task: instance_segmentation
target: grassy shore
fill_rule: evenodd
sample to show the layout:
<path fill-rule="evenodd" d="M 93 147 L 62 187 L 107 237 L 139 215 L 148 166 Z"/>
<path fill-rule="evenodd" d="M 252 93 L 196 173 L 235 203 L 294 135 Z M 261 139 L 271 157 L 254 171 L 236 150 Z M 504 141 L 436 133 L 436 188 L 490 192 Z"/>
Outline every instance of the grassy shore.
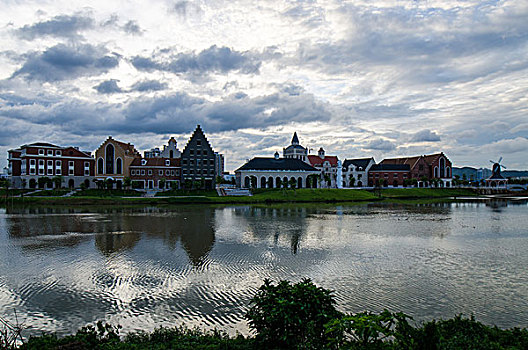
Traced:
<path fill-rule="evenodd" d="M 151 198 L 135 197 L 140 194 L 134 191 L 112 190 L 85 190 L 71 197 L 61 197 L 45 196 L 17 198 L 9 198 L 9 202 L 31 204 L 83 205 L 146 204 L 150 205 L 165 204 L 247 204 L 300 203 L 327 203 L 373 201 L 387 199 L 401 200 L 447 198 L 461 196 L 475 196 L 474 192 L 467 189 L 434 189 L 412 188 L 410 189 L 383 189 L 379 191 L 375 191 L 344 189 L 311 189 L 285 190 L 281 189 L 255 190 L 253 196 L 229 197 L 219 197 L 214 191 L 204 192 L 191 192 L 182 191 L 161 193 L 156 197 Z"/>

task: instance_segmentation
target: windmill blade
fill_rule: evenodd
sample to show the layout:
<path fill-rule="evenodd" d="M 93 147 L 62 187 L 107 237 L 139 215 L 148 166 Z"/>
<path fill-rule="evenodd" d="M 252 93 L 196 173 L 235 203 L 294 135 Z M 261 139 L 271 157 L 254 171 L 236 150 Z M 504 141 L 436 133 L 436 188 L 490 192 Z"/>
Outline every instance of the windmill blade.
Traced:
<path fill-rule="evenodd" d="M 495 164 L 495 162 L 491 160 L 490 159 L 490 163 Z"/>
<path fill-rule="evenodd" d="M 499 164 L 502 160 L 504 158 L 501 156 L 498 161 Z"/>
<path fill-rule="evenodd" d="M 500 166 L 504 169 L 507 169 L 507 167 L 501 164 Z"/>

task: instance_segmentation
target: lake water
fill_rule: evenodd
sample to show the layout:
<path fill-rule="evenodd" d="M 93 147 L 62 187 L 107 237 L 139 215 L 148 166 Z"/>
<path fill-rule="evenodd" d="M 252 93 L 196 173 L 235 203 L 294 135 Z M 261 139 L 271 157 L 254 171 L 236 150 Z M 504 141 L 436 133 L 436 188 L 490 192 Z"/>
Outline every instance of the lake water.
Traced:
<path fill-rule="evenodd" d="M 405 312 L 418 321 L 452 317 L 457 313 L 474 314 L 478 320 L 503 327 L 528 327 L 528 203 L 500 202 L 491 204 L 481 203 L 394 204 L 380 203 L 338 206 L 300 205 L 270 207 L 248 206 L 228 206 L 65 208 L 0 208 L 0 315 L 13 321 L 15 316 L 29 328 L 24 335 L 49 331 L 66 334 L 98 319 L 120 325 L 127 331 L 184 324 L 248 334 L 244 315 L 249 301 L 264 278 L 296 280 L 306 277 L 313 279 L 317 285 L 334 290 L 339 309 L 348 312 L 392 310 Z"/>

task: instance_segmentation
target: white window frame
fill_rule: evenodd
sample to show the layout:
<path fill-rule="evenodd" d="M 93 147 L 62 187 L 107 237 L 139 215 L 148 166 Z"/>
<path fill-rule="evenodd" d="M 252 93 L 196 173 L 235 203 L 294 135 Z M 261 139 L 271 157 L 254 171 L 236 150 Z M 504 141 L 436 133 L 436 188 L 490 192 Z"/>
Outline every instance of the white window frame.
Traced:
<path fill-rule="evenodd" d="M 141 171 L 141 175 L 145 175 L 145 171 L 143 168 Z"/>
<path fill-rule="evenodd" d="M 39 149 L 38 152 L 39 155 L 45 155 L 44 149 Z"/>
<path fill-rule="evenodd" d="M 152 175 L 152 171 L 150 168 L 148 171 L 148 175 L 151 176 Z"/>
<path fill-rule="evenodd" d="M 47 169 L 46 174 L 49 175 L 53 175 L 53 170 L 54 164 L 53 160 L 47 160 L 46 169 Z"/>
<path fill-rule="evenodd" d="M 170 160 L 167 159 L 165 162 L 166 167 L 167 166 L 170 166 Z"/>
<path fill-rule="evenodd" d="M 47 150 L 47 156 L 53 156 L 53 150 Z"/>
<path fill-rule="evenodd" d="M 163 176 L 163 171 L 161 168 L 159 171 L 159 176 Z"/>
<path fill-rule="evenodd" d="M 75 164 L 74 161 L 68 161 L 68 174 L 71 175 L 69 176 L 74 175 L 75 168 Z"/>
<path fill-rule="evenodd" d="M 57 156 L 61 156 L 62 154 L 61 150 L 56 150 L 55 155 Z"/>

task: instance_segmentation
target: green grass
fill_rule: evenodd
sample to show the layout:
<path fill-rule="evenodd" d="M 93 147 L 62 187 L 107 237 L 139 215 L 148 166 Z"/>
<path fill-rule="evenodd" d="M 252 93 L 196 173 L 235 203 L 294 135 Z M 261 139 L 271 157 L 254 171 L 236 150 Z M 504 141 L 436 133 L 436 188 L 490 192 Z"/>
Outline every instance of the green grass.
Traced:
<path fill-rule="evenodd" d="M 102 189 L 88 189 L 81 191 L 77 192 L 73 195 L 76 197 L 140 197 L 143 193 L 134 190 L 114 189 L 110 190 Z"/>
<path fill-rule="evenodd" d="M 218 197 L 216 190 L 186 190 L 180 189 L 182 190 L 172 190 L 161 192 L 156 193 L 156 197 L 177 196 L 199 196 L 214 197 Z"/>
<path fill-rule="evenodd" d="M 477 194 L 470 189 L 441 188 L 388 188 L 380 190 L 382 197 L 387 198 L 431 198 L 451 197 L 458 196 L 474 196 Z"/>
<path fill-rule="evenodd" d="M 8 191 L 8 195 L 10 196 L 14 196 L 23 194 L 25 193 L 35 191 L 31 189 L 9 189 Z M 6 190 L 4 189 L 0 189 L 0 197 L 6 195 Z"/>
<path fill-rule="evenodd" d="M 30 196 L 36 196 L 40 197 L 47 196 L 62 196 L 72 191 L 69 189 L 51 189 L 49 190 L 42 190 L 38 192 L 27 195 Z"/>

